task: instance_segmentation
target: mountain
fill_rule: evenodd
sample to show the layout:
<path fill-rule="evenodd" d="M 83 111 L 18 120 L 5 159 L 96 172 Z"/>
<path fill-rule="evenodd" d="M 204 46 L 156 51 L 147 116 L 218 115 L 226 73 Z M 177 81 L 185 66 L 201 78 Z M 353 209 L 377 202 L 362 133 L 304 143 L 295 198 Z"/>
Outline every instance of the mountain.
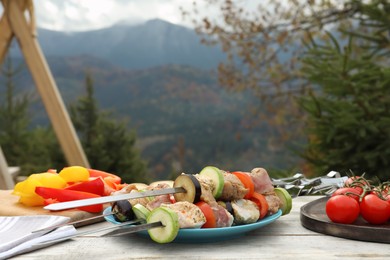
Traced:
<path fill-rule="evenodd" d="M 218 85 L 216 76 L 213 72 L 188 66 L 168 65 L 136 70 L 125 69 L 108 63 L 101 59 L 85 55 L 74 57 L 48 57 L 48 62 L 65 103 L 68 107 L 76 102 L 79 97 L 85 94 L 84 84 L 86 71 L 92 76 L 95 92 L 95 97 L 101 110 L 111 112 L 110 117 L 125 121 L 130 129 L 134 129 L 137 134 L 137 143 L 143 158 L 149 163 L 151 175 L 158 179 L 168 178 L 172 171 L 176 171 L 179 160 L 187 173 L 195 173 L 206 165 L 215 165 L 222 168 L 248 170 L 256 166 L 262 166 L 267 168 L 284 166 L 284 151 L 269 151 L 267 138 L 269 129 L 263 125 L 253 127 L 250 109 L 258 105 L 258 99 L 250 93 L 232 93 Z M 31 106 L 33 125 L 45 125 L 49 123 L 45 110 L 26 68 L 17 78 L 18 91 L 33 93 L 34 101 Z M 22 61 L 14 61 L 15 67 Z"/>
<path fill-rule="evenodd" d="M 155 19 L 141 24 L 132 26 L 128 25 L 118 24 L 111 27 L 93 31 L 68 33 L 48 30 L 44 29 L 38 29 L 38 40 L 45 55 L 48 56 L 60 56 L 64 57 L 69 56 L 88 55 L 100 58 L 122 67 L 133 69 L 140 69 L 169 64 L 186 65 L 192 66 L 204 69 L 211 69 L 216 67 L 220 61 L 224 59 L 222 51 L 217 47 L 206 46 L 201 44 L 199 36 L 191 29 L 161 20 Z"/>
<path fill-rule="evenodd" d="M 261 106 L 255 95 L 249 91 L 237 93 L 229 91 L 218 84 L 217 76 L 213 70 L 224 57 L 218 49 L 200 44 L 198 36 L 190 29 L 158 20 L 153 20 L 144 24 L 135 26 L 116 25 L 109 28 L 89 32 L 67 33 L 39 29 L 38 38 L 60 92 L 67 106 L 77 101 L 79 97 L 85 93 L 84 84 L 86 73 L 91 75 L 94 83 L 95 95 L 100 109 L 111 112 L 110 117 L 126 121 L 129 127 L 137 132 L 137 143 L 143 157 L 149 164 L 151 174 L 157 179 L 167 178 L 171 173 L 180 170 L 176 165 L 181 164 L 187 173 L 195 173 L 207 165 L 213 165 L 226 169 L 250 170 L 254 167 L 261 166 L 267 168 L 285 168 L 289 161 L 287 150 L 270 150 L 272 140 L 268 140 L 266 136 L 272 136 L 273 130 L 261 123 L 253 124 L 255 117 L 251 114 L 252 108 Z M 21 90 L 34 93 L 31 113 L 34 126 L 49 124 L 45 110 L 30 77 L 27 68 L 17 78 L 17 85 Z M 12 54 L 16 57 L 15 66 L 22 62 L 18 48 L 11 48 Z"/>

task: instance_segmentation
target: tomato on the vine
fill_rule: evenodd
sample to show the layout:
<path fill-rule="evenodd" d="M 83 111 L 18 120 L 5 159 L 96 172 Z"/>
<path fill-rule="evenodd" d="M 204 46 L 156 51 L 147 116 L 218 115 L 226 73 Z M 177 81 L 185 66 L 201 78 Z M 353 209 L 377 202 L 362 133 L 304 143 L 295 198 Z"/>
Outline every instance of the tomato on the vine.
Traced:
<path fill-rule="evenodd" d="M 363 192 L 364 187 L 369 187 L 369 183 L 364 177 L 358 176 L 352 176 L 354 177 L 350 177 L 345 181 L 344 186 L 344 187 L 348 187 L 353 188 L 357 190 L 359 194 L 362 194 Z"/>
<path fill-rule="evenodd" d="M 360 213 L 361 215 L 368 223 L 373 224 L 383 224 L 387 222 L 390 218 L 390 205 L 389 201 L 381 199 L 379 196 L 374 193 L 372 193 L 365 196 L 364 196 L 360 204 Z"/>
<path fill-rule="evenodd" d="M 359 202 L 361 192 L 360 194 L 357 189 L 350 187 L 343 187 L 338 189 L 334 192 L 332 193 L 332 197 L 334 196 L 341 195 L 345 195 L 349 196 L 354 199 L 358 202 Z"/>
<path fill-rule="evenodd" d="M 360 209 L 359 208 L 359 203 L 353 198 L 349 196 L 345 195 L 335 195 L 328 200 L 326 204 L 326 213 L 330 220 L 336 223 L 346 224 L 350 224 L 354 222 L 358 218 Z"/>

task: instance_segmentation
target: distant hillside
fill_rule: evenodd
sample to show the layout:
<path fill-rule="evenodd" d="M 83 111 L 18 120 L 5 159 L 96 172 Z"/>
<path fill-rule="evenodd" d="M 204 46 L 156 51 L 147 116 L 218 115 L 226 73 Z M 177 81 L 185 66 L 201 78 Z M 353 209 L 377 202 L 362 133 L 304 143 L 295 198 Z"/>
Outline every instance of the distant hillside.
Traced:
<path fill-rule="evenodd" d="M 133 69 L 139 69 L 170 64 L 187 65 L 205 69 L 216 68 L 218 64 L 224 57 L 218 46 L 214 47 L 206 46 L 200 43 L 200 37 L 192 30 L 185 27 L 169 23 L 165 21 L 156 19 L 139 25 L 115 25 L 111 27 L 94 31 L 69 33 L 53 31 L 42 29 L 38 29 L 38 39 L 43 51 L 46 56 L 69 56 L 88 55 L 100 58 L 110 62 L 115 65 Z"/>
<path fill-rule="evenodd" d="M 236 169 L 249 170 L 254 166 L 274 167 L 281 167 L 288 161 L 280 159 L 285 156 L 286 151 L 276 151 L 270 152 L 268 148 L 267 130 L 264 126 L 252 128 L 247 124 L 251 121 L 250 107 L 257 105 L 258 100 L 248 93 L 231 93 L 217 84 L 216 77 L 212 72 L 187 66 L 169 65 L 139 70 L 132 70 L 124 69 L 90 56 L 80 56 L 76 57 L 49 57 L 48 61 L 60 91 L 67 105 L 74 102 L 79 96 L 84 94 L 84 86 L 85 72 L 91 73 L 94 83 L 96 98 L 101 109 L 112 111 L 112 117 L 127 120 L 129 127 L 137 130 L 138 142 L 143 158 L 147 160 L 151 168 L 150 170 L 156 178 L 166 178 L 171 173 L 177 171 L 178 162 L 183 163 L 185 170 L 190 173 L 195 173 L 206 165 L 215 165 L 228 169 Z M 35 94 L 36 100 L 32 108 L 32 118 L 36 124 L 47 124 L 48 120 L 44 109 L 37 94 Z M 23 74 L 18 77 L 17 85 L 31 92 L 36 92 L 28 72 L 24 70 Z"/>
<path fill-rule="evenodd" d="M 96 98 L 101 109 L 111 111 L 111 117 L 127 121 L 129 128 L 137 130 L 138 143 L 144 159 L 148 161 L 152 175 L 159 179 L 166 178 L 173 172 L 177 173 L 179 163 L 187 173 L 194 173 L 207 165 L 214 165 L 227 169 L 249 170 L 254 167 L 261 166 L 268 168 L 285 168 L 291 158 L 287 150 L 276 149 L 268 137 L 273 130 L 260 123 L 253 127 L 252 107 L 262 108 L 260 102 L 251 92 L 233 93 L 219 86 L 215 72 L 217 65 L 223 58 L 222 52 L 217 48 L 202 45 L 198 36 L 190 29 L 160 20 L 153 20 L 137 26 L 117 25 L 104 29 L 89 32 L 65 33 L 39 29 L 38 39 L 66 105 L 75 102 L 79 96 L 84 94 L 84 83 L 86 72 L 90 73 L 93 78 Z M 17 79 L 18 88 L 33 93 L 34 102 L 31 109 L 32 119 L 35 125 L 48 124 L 48 118 L 27 69 Z M 18 48 L 12 48 L 12 56 L 21 59 Z"/>

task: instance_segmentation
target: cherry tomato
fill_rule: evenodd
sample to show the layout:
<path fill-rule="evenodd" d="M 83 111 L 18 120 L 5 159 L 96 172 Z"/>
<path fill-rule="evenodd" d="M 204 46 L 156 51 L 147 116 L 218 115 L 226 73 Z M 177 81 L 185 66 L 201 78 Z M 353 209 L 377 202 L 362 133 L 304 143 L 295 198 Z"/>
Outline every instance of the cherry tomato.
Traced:
<path fill-rule="evenodd" d="M 359 215 L 359 203 L 353 198 L 349 196 L 345 195 L 335 195 L 328 200 L 326 204 L 326 213 L 330 220 L 336 223 L 349 224 L 353 223 L 357 219 Z"/>
<path fill-rule="evenodd" d="M 355 188 L 359 193 L 360 194 L 364 193 L 363 192 L 363 188 L 365 187 L 369 187 L 369 184 L 367 180 L 360 176 L 352 176 L 354 177 L 350 177 L 345 181 L 344 186 L 347 187 Z"/>
<path fill-rule="evenodd" d="M 332 195 L 333 196 L 341 195 L 345 195 L 350 196 L 350 197 L 355 199 L 358 203 L 360 198 L 359 195 L 360 195 L 359 191 L 355 188 L 349 187 L 344 187 L 336 190 Z"/>
<path fill-rule="evenodd" d="M 389 220 L 390 216 L 390 204 L 388 201 L 380 199 L 376 194 L 372 193 L 363 197 L 363 198 L 360 204 L 360 213 L 361 215 L 368 223 L 373 224 L 383 224 L 387 222 Z"/>

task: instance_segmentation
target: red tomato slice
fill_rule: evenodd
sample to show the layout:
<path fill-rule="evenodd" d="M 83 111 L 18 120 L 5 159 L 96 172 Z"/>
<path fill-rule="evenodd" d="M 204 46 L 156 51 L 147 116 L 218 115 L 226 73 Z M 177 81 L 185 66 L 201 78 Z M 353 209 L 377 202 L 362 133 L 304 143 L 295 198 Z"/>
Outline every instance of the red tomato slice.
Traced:
<path fill-rule="evenodd" d="M 266 200 L 265 196 L 259 193 L 256 192 L 255 191 L 250 199 L 250 200 L 256 203 L 259 208 L 260 214 L 259 220 L 265 217 L 267 215 L 269 207 L 268 203 Z"/>
<path fill-rule="evenodd" d="M 244 199 L 250 199 L 252 196 L 254 192 L 254 184 L 251 177 L 247 173 L 243 172 L 235 171 L 237 172 L 232 172 L 235 176 L 239 178 L 239 179 L 242 183 L 247 190 L 248 188 L 248 192 L 245 196 Z"/>
<path fill-rule="evenodd" d="M 216 228 L 216 218 L 214 213 L 210 205 L 209 205 L 205 202 L 201 201 L 197 203 L 194 205 L 198 206 L 205 216 L 206 218 L 206 223 L 201 227 L 204 228 Z"/>

